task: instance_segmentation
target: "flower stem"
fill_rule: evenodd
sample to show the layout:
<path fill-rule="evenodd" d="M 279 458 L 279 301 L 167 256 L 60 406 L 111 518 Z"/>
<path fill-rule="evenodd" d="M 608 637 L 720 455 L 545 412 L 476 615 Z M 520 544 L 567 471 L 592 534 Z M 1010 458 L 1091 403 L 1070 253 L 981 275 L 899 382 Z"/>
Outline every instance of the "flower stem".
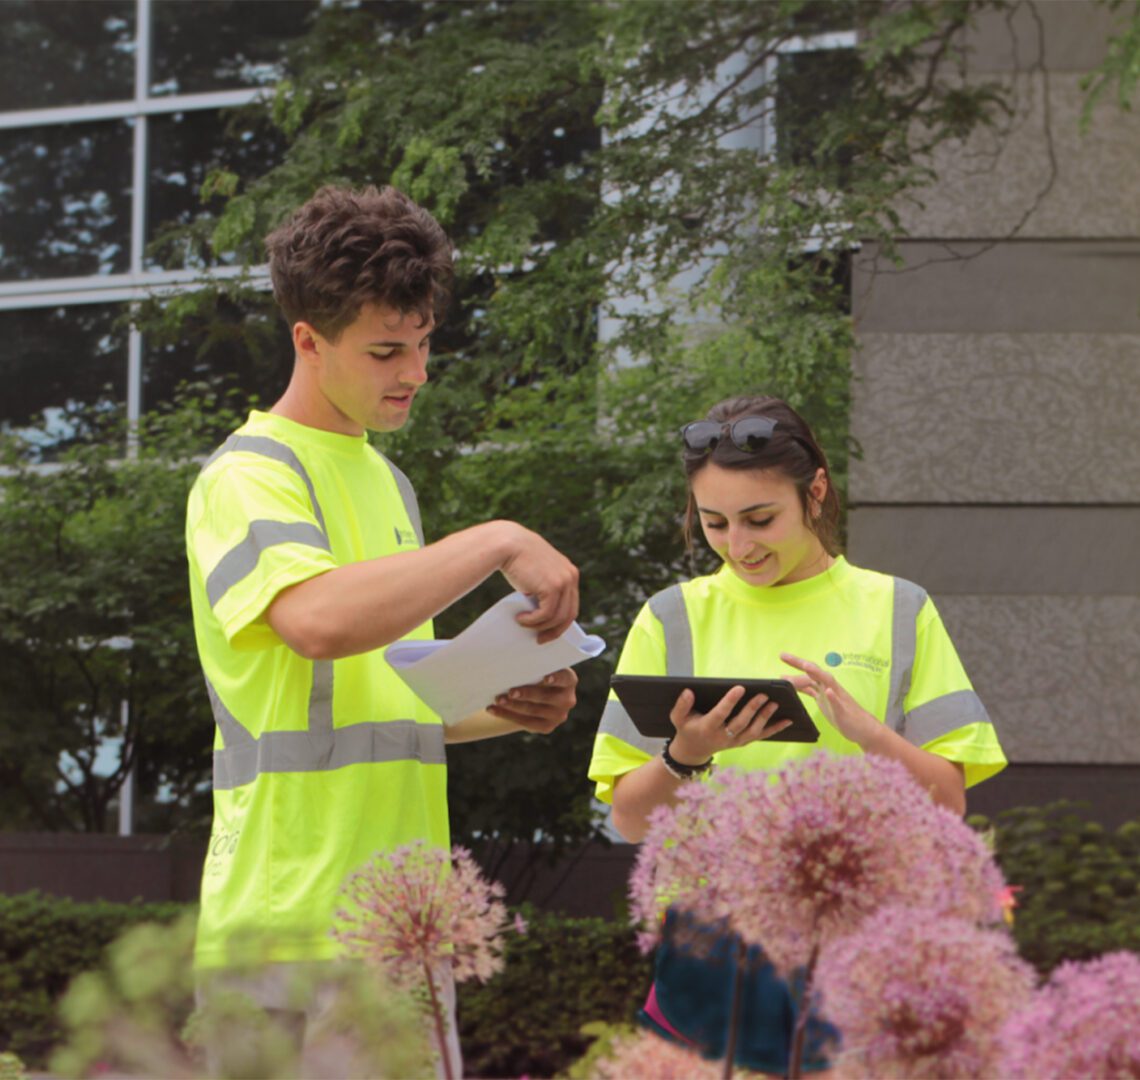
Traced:
<path fill-rule="evenodd" d="M 788 1074 L 788 1080 L 800 1080 L 802 1073 L 802 1062 L 807 1023 L 810 1007 L 814 974 L 819 952 L 818 941 L 813 947 L 805 970 L 793 1040 L 792 1056 Z"/>
<path fill-rule="evenodd" d="M 738 937 L 735 948 L 735 965 L 729 1015 L 729 1026 L 724 1065 L 722 1076 L 723 1080 L 730 1080 L 732 1075 L 739 1029 L 743 974 L 746 955 L 746 949 L 743 939 Z"/>
<path fill-rule="evenodd" d="M 443 1061 L 445 1080 L 455 1080 L 452 1064 L 450 1057 L 447 1036 L 447 1025 L 443 1016 L 441 1004 L 436 992 L 434 978 L 430 967 L 426 962 L 424 968 L 427 981 L 431 1011 L 440 1053 Z"/>

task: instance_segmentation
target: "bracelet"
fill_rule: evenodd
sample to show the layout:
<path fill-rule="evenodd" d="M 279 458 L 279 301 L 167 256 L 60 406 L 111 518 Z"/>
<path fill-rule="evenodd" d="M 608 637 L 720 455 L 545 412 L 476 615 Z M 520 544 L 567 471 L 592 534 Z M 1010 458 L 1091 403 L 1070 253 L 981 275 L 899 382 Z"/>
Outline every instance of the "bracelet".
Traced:
<path fill-rule="evenodd" d="M 713 766 L 712 757 L 700 765 L 691 765 L 679 762 L 669 753 L 669 748 L 672 741 L 672 736 L 664 742 L 661 753 L 661 759 L 666 769 L 674 778 L 684 781 L 710 772 Z"/>

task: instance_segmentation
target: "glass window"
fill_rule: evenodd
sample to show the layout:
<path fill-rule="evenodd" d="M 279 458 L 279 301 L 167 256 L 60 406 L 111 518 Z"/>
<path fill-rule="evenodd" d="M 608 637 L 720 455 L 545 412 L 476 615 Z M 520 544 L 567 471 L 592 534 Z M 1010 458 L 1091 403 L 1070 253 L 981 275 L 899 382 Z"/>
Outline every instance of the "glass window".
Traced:
<path fill-rule="evenodd" d="M 193 3 L 182 0 L 155 0 L 152 10 L 152 95 L 182 94 L 271 85 L 281 77 L 281 61 L 286 43 L 306 32 L 310 15 L 320 6 L 313 0 L 213 0 Z"/>
<path fill-rule="evenodd" d="M 0 384 L 5 388 L 0 398 L 0 431 L 22 433 L 38 450 L 37 457 L 44 461 L 53 459 L 77 437 L 80 423 L 75 411 L 84 406 L 116 411 L 125 408 L 127 377 L 127 329 L 114 324 L 123 310 L 119 305 L 87 305 L 0 312 L 0 339 L 6 344 L 0 352 Z"/>
<path fill-rule="evenodd" d="M 203 205 L 199 193 L 205 177 L 212 169 L 224 166 L 245 177 L 261 175 L 284 159 L 285 137 L 256 110 L 207 110 L 156 116 L 149 121 L 150 155 L 146 238 L 148 245 L 171 227 L 190 225 L 209 210 L 221 210 L 224 199 L 208 207 Z M 182 235 L 177 239 L 165 237 L 146 254 L 147 268 L 175 269 L 213 264 L 219 261 L 209 250 L 208 235 Z"/>
<path fill-rule="evenodd" d="M 134 97 L 135 61 L 135 0 L 0 0 L 0 107 L 6 110 L 32 109 L 130 99 Z"/>
<path fill-rule="evenodd" d="M 129 257 L 132 138 L 130 120 L 0 131 L 0 280 L 96 275 L 129 270 Z"/>
<path fill-rule="evenodd" d="M 143 363 L 143 409 L 148 410 L 173 402 L 180 384 L 187 382 L 207 382 L 219 388 L 237 390 L 240 398 L 256 397 L 261 406 L 271 405 L 284 390 L 292 369 L 293 351 L 290 334 L 268 294 L 260 302 L 237 303 L 226 297 L 218 298 L 213 310 L 180 321 L 184 336 L 174 343 L 158 344 L 153 333 L 146 336 Z"/>
<path fill-rule="evenodd" d="M 777 152 L 781 161 L 791 165 L 810 165 L 836 168 L 838 183 L 843 184 L 850 161 L 850 151 L 842 147 L 825 150 L 821 144 L 821 118 L 840 109 L 851 100 L 853 87 L 861 69 L 861 60 L 854 49 L 831 49 L 788 53 L 779 58 L 777 89 Z"/>

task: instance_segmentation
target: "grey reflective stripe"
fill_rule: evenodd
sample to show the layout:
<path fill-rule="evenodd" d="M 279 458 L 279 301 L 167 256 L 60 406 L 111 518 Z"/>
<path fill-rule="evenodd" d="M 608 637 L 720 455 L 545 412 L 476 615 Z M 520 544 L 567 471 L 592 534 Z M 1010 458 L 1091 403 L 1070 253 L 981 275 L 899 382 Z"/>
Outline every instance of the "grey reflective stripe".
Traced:
<path fill-rule="evenodd" d="M 410 522 L 421 547 L 424 546 L 424 536 L 418 502 L 413 486 L 407 476 L 385 456 L 376 451 L 391 470 Z"/>
<path fill-rule="evenodd" d="M 251 522 L 245 538 L 223 556 L 206 580 L 206 593 L 212 608 L 228 590 L 255 570 L 262 551 L 275 545 L 294 543 L 329 550 L 329 540 L 318 527 L 308 522 L 282 522 L 260 519 Z"/>
<path fill-rule="evenodd" d="M 899 734 L 909 738 L 906 728 L 907 718 L 904 709 L 905 698 L 910 688 L 916 649 L 916 626 L 917 618 L 927 598 L 925 590 L 910 581 L 895 577 L 894 582 L 890 670 L 890 683 L 885 723 Z"/>
<path fill-rule="evenodd" d="M 221 733 L 224 745 L 228 748 L 254 744 L 254 738 L 243 725 L 239 723 L 221 700 L 210 680 L 206 678 L 207 691 L 215 721 Z"/>
<path fill-rule="evenodd" d="M 308 491 L 314 514 L 323 533 L 327 536 L 326 524 L 310 477 L 292 449 L 282 442 L 263 436 L 240 435 L 236 434 L 229 437 L 226 441 L 205 463 L 203 470 L 207 469 L 224 454 L 234 452 L 245 452 L 257 454 L 282 463 L 297 473 L 304 483 Z"/>
<path fill-rule="evenodd" d="M 340 728 L 315 740 L 308 732 L 288 731 L 269 732 L 255 740 L 214 752 L 214 790 L 230 790 L 252 782 L 259 775 L 267 773 L 296 773 L 329 771 L 355 764 L 394 762 L 417 760 L 423 764 L 444 765 L 446 760 L 442 725 L 418 724 L 413 719 L 362 723 Z"/>
<path fill-rule="evenodd" d="M 241 725 L 227 708 L 208 679 L 206 685 L 214 716 L 222 735 L 223 749 L 213 751 L 214 790 L 229 790 L 250 783 L 262 772 L 309 772 L 337 769 L 351 764 L 416 760 L 426 764 L 446 764 L 443 727 L 406 720 L 361 723 L 334 730 L 331 726 L 331 695 L 328 699 L 327 722 L 324 713 L 325 692 L 331 693 L 331 661 L 315 663 L 314 687 L 310 703 L 310 731 L 270 731 L 257 738 Z M 327 678 L 319 674 L 323 666 L 330 670 Z"/>
<path fill-rule="evenodd" d="M 641 734 L 633 724 L 625 708 L 618 700 L 608 700 L 605 706 L 599 726 L 599 732 L 612 735 L 626 743 L 639 749 L 651 756 L 659 754 L 665 739 L 647 737 Z"/>
<path fill-rule="evenodd" d="M 648 602 L 649 608 L 662 624 L 666 647 L 666 674 L 674 676 L 693 676 L 694 670 L 692 634 L 681 585 L 674 585 L 655 594 Z"/>
<path fill-rule="evenodd" d="M 923 746 L 946 734 L 971 724 L 978 723 L 991 724 L 990 719 L 984 705 L 973 690 L 960 690 L 935 699 L 909 711 L 906 717 L 906 738 L 915 745 Z"/>

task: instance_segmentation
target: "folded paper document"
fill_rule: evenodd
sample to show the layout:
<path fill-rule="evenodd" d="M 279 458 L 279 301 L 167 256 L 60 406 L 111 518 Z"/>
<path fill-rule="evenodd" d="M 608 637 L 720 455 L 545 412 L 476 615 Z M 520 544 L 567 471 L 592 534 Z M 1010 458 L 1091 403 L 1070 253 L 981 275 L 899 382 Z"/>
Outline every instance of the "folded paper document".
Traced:
<path fill-rule="evenodd" d="M 517 591 L 497 602 L 455 638 L 448 640 L 395 642 L 385 650 L 385 659 L 414 692 L 449 725 L 492 704 L 496 696 L 513 687 L 537 683 L 543 676 L 599 655 L 606 648 L 602 638 L 585 633 L 576 621 L 557 640 L 540 645 L 535 632 L 517 623 L 516 615 L 534 609 L 534 602 Z"/>

